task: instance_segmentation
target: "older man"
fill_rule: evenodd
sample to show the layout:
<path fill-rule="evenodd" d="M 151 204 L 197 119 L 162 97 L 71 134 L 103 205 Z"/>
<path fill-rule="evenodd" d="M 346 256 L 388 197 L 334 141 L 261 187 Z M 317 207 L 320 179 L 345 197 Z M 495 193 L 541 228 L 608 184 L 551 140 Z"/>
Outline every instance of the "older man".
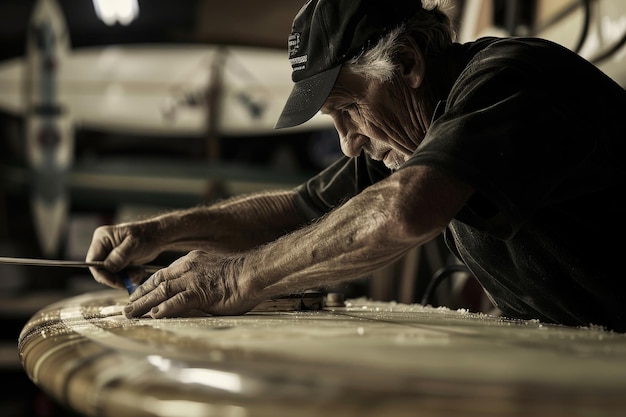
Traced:
<path fill-rule="evenodd" d="M 112 286 L 122 286 L 113 272 L 150 261 L 167 249 L 189 253 L 153 275 L 132 294 L 125 312 L 127 318 L 149 314 L 156 318 L 175 316 L 194 309 L 217 315 L 241 314 L 255 307 L 260 301 L 280 294 L 321 287 L 364 276 L 443 233 L 452 252 L 467 265 L 505 316 L 578 326 L 597 325 L 626 332 L 626 283 L 614 265 L 624 248 L 625 228 L 617 196 L 624 192 L 624 155 L 626 91 L 595 67 L 567 49 L 542 39 L 486 38 L 465 44 L 454 43 L 449 17 L 435 4 L 427 7 L 417 0 L 310 0 L 296 15 L 288 42 L 294 87 L 276 127 L 281 128 L 304 123 L 320 110 L 333 118 L 345 157 L 296 189 L 236 197 L 213 205 L 178 211 L 143 221 L 97 228 L 86 260 L 103 260 L 106 269 L 91 271 L 97 281 Z"/>

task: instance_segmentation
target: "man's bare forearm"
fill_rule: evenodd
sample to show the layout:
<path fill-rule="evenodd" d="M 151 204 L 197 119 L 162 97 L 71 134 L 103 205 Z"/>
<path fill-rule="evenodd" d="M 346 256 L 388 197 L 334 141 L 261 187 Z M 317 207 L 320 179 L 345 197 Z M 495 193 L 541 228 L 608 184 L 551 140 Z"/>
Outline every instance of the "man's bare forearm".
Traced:
<path fill-rule="evenodd" d="M 244 270 L 248 269 L 255 278 L 254 287 L 270 296 L 282 293 L 321 287 L 363 276 L 397 259 L 413 247 L 425 243 L 440 234 L 463 203 L 465 197 L 459 197 L 457 201 L 450 200 L 448 195 L 440 193 L 441 186 L 435 186 L 437 179 L 411 184 L 411 175 L 425 175 L 428 180 L 428 168 L 417 167 L 395 175 L 370 187 L 314 224 L 301 229 L 253 251 L 246 259 Z M 407 199 L 407 195 L 415 196 Z"/>
<path fill-rule="evenodd" d="M 298 212 L 294 202 L 294 191 L 276 191 L 235 197 L 213 204 L 164 214 L 147 221 L 155 223 L 158 231 L 162 236 L 164 250 L 184 251 L 197 249 L 229 252 L 234 251 L 247 250 L 264 243 L 274 240 L 284 234 L 292 231 L 303 224 L 305 220 Z"/>

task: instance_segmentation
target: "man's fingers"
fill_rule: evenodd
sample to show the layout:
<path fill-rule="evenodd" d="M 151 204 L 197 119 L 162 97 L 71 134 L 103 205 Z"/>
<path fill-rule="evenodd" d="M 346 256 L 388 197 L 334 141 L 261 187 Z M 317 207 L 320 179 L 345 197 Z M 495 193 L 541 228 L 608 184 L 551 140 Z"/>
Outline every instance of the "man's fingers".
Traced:
<path fill-rule="evenodd" d="M 169 304 L 171 300 L 179 300 L 179 295 L 186 291 L 185 280 L 179 277 L 177 278 L 168 279 L 167 271 L 159 270 L 133 292 L 129 298 L 130 303 L 124 310 L 127 317 L 139 317 L 147 313 L 155 307 L 159 306 L 163 303 Z M 184 308 L 189 307 L 182 301 L 180 305 Z M 170 307 L 165 310 L 171 310 Z"/>
<path fill-rule="evenodd" d="M 124 309 L 124 314 L 128 317 L 140 317 L 144 315 L 149 312 L 152 308 L 158 305 L 165 300 L 161 292 L 157 290 L 153 290 L 146 293 L 139 298 L 136 298 L 129 303 Z M 135 295 L 143 286 L 141 286 L 131 295 Z"/>
<path fill-rule="evenodd" d="M 168 299 L 164 301 L 157 306 L 153 307 L 150 311 L 150 316 L 155 319 L 163 318 L 168 317 L 178 317 L 183 315 L 190 310 L 190 306 L 188 300 L 187 294 L 183 291 Z"/>
<path fill-rule="evenodd" d="M 129 300 L 131 303 L 136 301 L 145 296 L 151 292 L 162 282 L 166 281 L 165 274 L 166 273 L 165 268 L 154 273 L 139 286 L 135 290 L 129 297 Z"/>
<path fill-rule="evenodd" d="M 189 310 L 189 306 L 186 302 L 188 299 L 184 291 L 166 299 L 163 299 L 163 291 L 160 285 L 156 290 L 150 293 L 138 300 L 128 305 L 124 309 L 124 313 L 127 318 L 140 317 L 149 313 L 151 317 L 155 318 L 174 317 L 179 316 Z"/>
<path fill-rule="evenodd" d="M 131 240 L 127 238 L 122 241 L 119 246 L 114 247 L 108 254 L 104 261 L 106 268 L 114 272 L 118 272 L 125 268 L 130 264 L 128 256 L 132 253 L 132 247 L 128 240 Z"/>

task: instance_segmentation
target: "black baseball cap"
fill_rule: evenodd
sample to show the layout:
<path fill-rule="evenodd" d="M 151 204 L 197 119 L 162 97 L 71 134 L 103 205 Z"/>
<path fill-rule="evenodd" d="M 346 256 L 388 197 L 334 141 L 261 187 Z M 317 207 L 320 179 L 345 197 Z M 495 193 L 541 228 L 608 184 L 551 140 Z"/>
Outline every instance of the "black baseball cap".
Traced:
<path fill-rule="evenodd" d="M 308 0 L 295 17 L 288 40 L 288 54 L 292 69 L 292 79 L 295 84 L 275 126 L 276 129 L 296 126 L 305 122 L 315 115 L 325 102 L 339 74 L 342 64 L 372 46 L 383 36 L 410 18 L 422 8 L 421 0 Z"/>

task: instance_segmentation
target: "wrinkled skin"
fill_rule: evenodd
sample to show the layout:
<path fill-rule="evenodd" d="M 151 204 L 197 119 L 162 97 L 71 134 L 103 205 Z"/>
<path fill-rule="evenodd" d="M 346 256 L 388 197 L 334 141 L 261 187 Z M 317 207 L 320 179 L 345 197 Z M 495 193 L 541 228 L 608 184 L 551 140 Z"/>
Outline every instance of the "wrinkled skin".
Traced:
<path fill-rule="evenodd" d="M 141 265 L 151 262 L 161 253 L 167 251 L 190 252 L 149 277 L 144 274 L 130 276 L 134 284 L 146 281 L 135 290 L 129 299 L 129 305 L 125 313 L 129 317 L 139 317 L 148 313 L 156 317 L 188 315 L 194 313 L 222 315 L 227 314 L 240 314 L 253 308 L 262 299 L 246 283 L 241 274 L 242 252 L 274 239 L 286 231 L 293 230 L 304 222 L 293 205 L 290 192 L 266 192 L 257 196 L 240 196 L 205 207 L 201 206 L 186 210 L 170 212 L 147 220 L 96 228 L 86 257 L 87 261 L 104 261 L 104 269 L 90 268 L 95 279 L 102 284 L 116 288 L 125 288 L 117 272 L 132 265 Z"/>
<path fill-rule="evenodd" d="M 91 267 L 90 270 L 96 281 L 105 285 L 118 288 L 125 288 L 117 273 L 131 265 L 142 265 L 150 262 L 156 258 L 162 250 L 162 243 L 158 238 L 155 228 L 143 223 L 129 223 L 117 225 L 98 227 L 92 237 L 92 242 L 85 257 L 87 261 L 104 260 L 104 269 Z M 131 281 L 136 284 L 145 279 L 145 274 L 131 276 Z"/>
<path fill-rule="evenodd" d="M 389 169 L 396 170 L 411 156 L 423 138 L 427 129 L 426 120 L 415 116 L 420 101 L 410 95 L 410 87 L 398 82 L 366 81 L 360 77 L 342 71 L 339 76 L 337 83 L 326 103 L 322 108 L 322 112 L 330 115 L 339 134 L 342 152 L 347 156 L 355 157 L 363 150 L 374 159 L 383 161 Z M 398 94 L 406 98 L 406 103 L 403 107 L 394 103 Z M 397 85 L 397 88 L 389 88 Z"/>
<path fill-rule="evenodd" d="M 127 317 L 139 317 L 148 314 L 156 318 L 187 315 L 194 311 L 215 315 L 243 314 L 265 299 L 278 295 L 318 288 L 361 277 L 397 259 L 414 247 L 427 242 L 439 235 L 472 194 L 473 189 L 457 178 L 431 167 L 413 166 L 398 171 L 349 200 L 312 224 L 307 224 L 296 208 L 294 191 L 255 194 L 232 199 L 217 205 L 167 214 L 141 222 L 99 228 L 94 235 L 86 260 L 104 260 L 106 271 L 91 269 L 97 281 L 110 286 L 121 286 L 112 273 L 128 266 L 150 262 L 162 251 L 176 249 L 190 252 L 169 266 L 153 275 L 131 295 L 125 313 Z M 322 110 L 331 116 L 340 137 L 342 151 L 350 157 L 364 151 L 394 171 L 407 160 L 424 137 L 432 112 L 431 100 L 422 84 L 424 80 L 424 58 L 415 45 L 409 42 L 400 57 L 398 72 L 391 81 L 366 80 L 358 75 L 343 71 Z"/>
<path fill-rule="evenodd" d="M 126 268 L 133 283 L 137 284 L 145 280 L 129 297 L 130 305 L 123 311 L 127 317 L 138 317 L 148 313 L 155 318 L 169 316 L 194 315 L 199 312 L 215 315 L 230 315 L 241 314 L 255 307 L 262 300 L 256 300 L 253 294 L 240 294 L 241 281 L 237 279 L 241 271 L 241 258 L 212 254 L 204 251 L 194 250 L 149 277 L 139 268 Z M 141 238 L 149 228 L 130 224 L 126 225 L 101 227 L 96 230 L 89 255 L 96 258 L 102 253 L 110 253 L 105 262 L 108 269 L 91 268 L 94 276 L 98 282 L 114 287 L 125 288 L 117 273 L 127 264 L 127 259 L 131 256 L 137 265 L 152 261 L 160 253 L 160 248 L 153 240 Z M 140 242 L 150 242 L 143 246 Z"/>
<path fill-rule="evenodd" d="M 170 266 L 155 273 L 142 285 L 130 295 L 130 304 L 125 308 L 124 312 L 127 317 L 138 317 L 149 313 L 150 317 L 157 318 L 171 316 L 196 315 L 200 312 L 212 315 L 236 315 L 244 313 L 252 309 L 262 300 L 254 297 L 254 293 L 241 291 L 239 278 L 241 271 L 242 259 L 237 257 L 227 258 L 197 250 L 191 252 L 174 262 Z"/>

